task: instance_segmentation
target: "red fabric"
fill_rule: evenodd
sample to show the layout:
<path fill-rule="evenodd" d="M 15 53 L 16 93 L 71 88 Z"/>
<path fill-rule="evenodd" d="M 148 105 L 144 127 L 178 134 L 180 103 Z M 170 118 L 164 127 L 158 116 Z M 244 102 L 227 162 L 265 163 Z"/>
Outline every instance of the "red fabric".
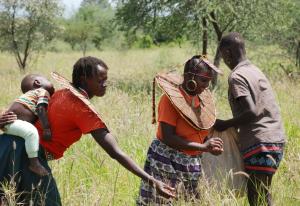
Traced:
<path fill-rule="evenodd" d="M 274 151 L 281 151 L 282 149 L 281 147 L 271 146 L 267 147 L 269 146 L 264 146 L 260 147 L 245 154 L 243 156 L 244 159 L 250 157 L 250 156 L 259 152 L 263 152 Z"/>
<path fill-rule="evenodd" d="M 184 139 L 185 139 L 192 142 L 202 143 L 204 142 L 204 138 L 209 134 L 208 130 L 197 130 L 195 129 L 191 126 L 186 121 L 177 111 L 170 101 L 168 97 L 165 94 L 161 97 L 160 102 L 158 108 L 158 121 L 159 123 L 157 131 L 157 137 L 158 139 L 162 139 L 163 137 L 160 122 L 163 122 L 175 127 L 176 127 L 176 134 Z M 184 149 L 183 153 L 190 155 L 196 155 L 202 153 L 201 151 L 185 150 Z"/>
<path fill-rule="evenodd" d="M 94 113 L 78 98 L 74 95 L 67 89 L 56 91 L 50 100 L 48 107 L 48 117 L 52 134 L 52 138 L 51 141 L 44 141 L 43 138 L 40 138 L 40 144 L 57 159 L 62 157 L 67 148 L 71 147 L 70 146 L 81 138 L 82 134 L 87 134 L 94 130 L 106 127 L 100 118 Z M 42 128 L 39 120 L 36 124 L 40 137 L 42 137 Z"/>
<path fill-rule="evenodd" d="M 272 173 L 276 172 L 276 169 L 268 167 L 260 166 L 253 166 L 245 165 L 245 169 L 250 170 L 264 171 L 268 172 L 272 172 Z"/>

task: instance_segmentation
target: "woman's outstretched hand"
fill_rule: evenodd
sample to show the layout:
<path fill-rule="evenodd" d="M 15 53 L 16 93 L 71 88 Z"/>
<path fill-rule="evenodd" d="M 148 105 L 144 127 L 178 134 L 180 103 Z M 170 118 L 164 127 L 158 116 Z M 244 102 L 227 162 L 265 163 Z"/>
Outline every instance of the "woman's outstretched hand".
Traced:
<path fill-rule="evenodd" d="M 97 142 L 112 158 L 116 160 L 124 167 L 133 173 L 141 178 L 145 181 L 148 181 L 151 186 L 155 187 L 158 193 L 162 196 L 166 198 L 174 198 L 175 196 L 175 189 L 169 186 L 158 180 L 157 180 L 152 176 L 147 173 L 141 168 L 127 155 L 119 148 L 117 143 L 114 137 L 105 129 L 97 129 L 92 132 L 92 134 L 94 138 Z"/>
<path fill-rule="evenodd" d="M 176 196 L 175 192 L 175 188 L 173 188 L 164 183 L 153 178 L 154 179 L 153 182 L 154 186 L 159 194 L 164 197 L 167 198 L 175 198 Z"/>
<path fill-rule="evenodd" d="M 5 112 L 1 114 L 0 115 L 0 128 L 1 130 L 4 126 L 13 122 L 16 120 L 17 120 L 17 115 L 12 112 Z"/>

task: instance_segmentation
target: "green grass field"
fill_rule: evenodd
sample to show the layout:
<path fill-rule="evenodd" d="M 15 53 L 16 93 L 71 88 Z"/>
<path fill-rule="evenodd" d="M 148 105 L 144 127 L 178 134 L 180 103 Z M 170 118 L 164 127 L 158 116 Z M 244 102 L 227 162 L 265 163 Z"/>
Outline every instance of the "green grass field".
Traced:
<path fill-rule="evenodd" d="M 156 72 L 174 69 L 182 71 L 184 62 L 194 54 L 194 50 L 189 48 L 155 48 L 147 50 L 88 52 L 88 55 L 99 57 L 109 65 L 109 86 L 106 96 L 102 98 L 94 98 L 92 101 L 108 126 L 117 139 L 120 147 L 134 159 L 142 167 L 148 147 L 155 134 L 156 126 L 151 124 L 152 113 L 151 102 L 152 80 Z M 123 168 L 103 151 L 88 134 L 69 149 L 65 154 L 64 158 L 50 163 L 59 188 L 64 205 L 78 206 L 111 205 L 119 206 L 128 205 L 134 205 L 138 191 L 140 180 Z M 281 50 L 275 46 L 256 46 L 252 44 L 248 49 L 249 51 L 248 57 L 267 74 L 276 93 L 281 110 L 288 140 L 285 150 L 285 156 L 278 171 L 274 177 L 272 191 L 275 204 L 289 206 L 300 205 L 300 79 L 291 79 L 284 74 L 279 65 L 281 62 L 284 66 L 293 67 L 291 63 L 281 54 Z M 14 98 L 20 95 L 20 81 L 25 73 L 19 71 L 12 55 L 5 53 L 0 53 L 0 109 L 6 108 Z M 72 66 L 82 53 L 49 53 L 43 54 L 31 64 L 26 73 L 40 73 L 50 78 L 50 71 L 56 71 L 71 79 Z M 204 185 L 201 188 L 205 194 L 201 202 L 194 205 L 247 205 L 246 198 L 236 198 L 227 190 L 217 190 Z M 218 114 L 218 118 L 229 118 L 231 114 L 227 101 L 227 75 L 229 71 L 223 64 L 221 66 L 225 74 L 219 77 L 219 84 L 218 89 L 214 91 Z M 185 203 L 179 200 L 178 205 L 193 205 L 192 203 Z"/>

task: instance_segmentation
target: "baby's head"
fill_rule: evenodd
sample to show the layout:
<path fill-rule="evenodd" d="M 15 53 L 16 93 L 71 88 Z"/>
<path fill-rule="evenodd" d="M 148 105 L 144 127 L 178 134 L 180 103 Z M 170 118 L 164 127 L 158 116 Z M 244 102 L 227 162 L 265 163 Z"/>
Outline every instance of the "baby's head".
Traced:
<path fill-rule="evenodd" d="M 26 75 L 22 80 L 21 85 L 21 89 L 24 94 L 30 90 L 31 90 L 39 88 L 43 88 L 48 91 L 51 96 L 54 92 L 55 91 L 52 83 L 45 77 L 41 75 L 35 74 L 28 74 L 30 75 Z"/>

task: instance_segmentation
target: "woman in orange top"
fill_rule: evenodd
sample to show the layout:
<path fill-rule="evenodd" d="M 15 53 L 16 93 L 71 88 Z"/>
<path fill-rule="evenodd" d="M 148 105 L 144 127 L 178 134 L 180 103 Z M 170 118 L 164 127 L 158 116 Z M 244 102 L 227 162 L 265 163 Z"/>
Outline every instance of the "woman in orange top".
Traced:
<path fill-rule="evenodd" d="M 197 186 L 198 181 L 201 176 L 201 162 L 200 158 L 202 152 L 209 152 L 216 155 L 221 154 L 223 150 L 223 141 L 219 138 L 206 139 L 209 130 L 196 129 L 189 120 L 189 117 L 184 115 L 176 105 L 175 100 L 170 97 L 175 94 L 170 94 L 162 88 L 165 93 L 161 97 L 158 108 L 158 121 L 157 138 L 153 140 L 149 148 L 144 168 L 147 173 L 169 184 L 174 187 L 183 182 L 185 197 L 199 197 Z M 184 77 L 182 83 L 172 89 L 170 93 L 178 90 L 175 96 L 185 98 L 186 106 L 201 111 L 203 105 L 198 95 L 202 93 L 207 88 L 212 77 L 213 70 L 219 73 L 219 70 L 200 56 L 194 56 L 186 62 L 184 69 Z M 142 181 L 137 205 L 162 204 L 172 205 L 171 200 L 166 199 L 155 193 L 154 188 L 145 181 Z M 171 81 L 169 86 L 173 86 Z"/>

